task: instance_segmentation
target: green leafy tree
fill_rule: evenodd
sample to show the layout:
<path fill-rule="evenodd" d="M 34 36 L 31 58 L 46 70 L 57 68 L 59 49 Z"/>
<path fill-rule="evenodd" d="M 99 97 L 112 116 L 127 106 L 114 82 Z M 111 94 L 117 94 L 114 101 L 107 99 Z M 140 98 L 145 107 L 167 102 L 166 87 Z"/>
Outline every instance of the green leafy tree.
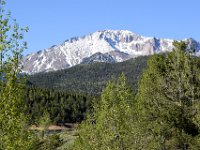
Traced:
<path fill-rule="evenodd" d="M 131 133 L 133 127 L 132 110 L 131 108 L 133 103 L 132 92 L 127 86 L 124 74 L 122 75 L 117 82 L 109 82 L 105 90 L 103 91 L 100 102 L 94 106 L 94 110 L 93 115 L 89 115 L 86 121 L 82 123 L 80 129 L 79 136 L 75 142 L 75 149 L 82 150 L 88 149 L 86 150 L 95 149 L 103 150 L 110 149 L 114 150 L 117 149 L 125 149 L 130 148 L 132 142 Z"/>
<path fill-rule="evenodd" d="M 59 148 L 61 146 L 62 146 L 63 143 L 58 134 L 54 134 L 52 135 L 51 135 L 39 142 L 38 141 L 38 145 L 34 148 L 37 150 L 55 150 Z"/>
<path fill-rule="evenodd" d="M 24 98 L 24 94 L 26 89 L 24 85 L 25 85 L 25 81 L 21 75 L 20 77 L 20 63 L 22 56 L 22 52 L 26 47 L 26 43 L 21 41 L 23 38 L 23 33 L 27 29 L 21 29 L 16 22 L 16 20 L 11 17 L 10 13 L 8 13 L 4 10 L 5 0 L 0 0 L 0 88 L 0 145 L 0 149 L 2 150 L 31 149 L 33 145 L 33 136 L 28 129 L 28 125 L 26 124 L 27 118 L 24 114 L 25 110 Z"/>
<path fill-rule="evenodd" d="M 46 133 L 51 123 L 50 116 L 48 112 L 46 110 L 41 118 L 40 117 L 38 123 L 41 128 L 41 133 L 43 140 L 44 138 Z"/>
<path fill-rule="evenodd" d="M 137 109 L 136 113 L 138 117 L 138 131 L 136 131 L 140 133 L 140 140 L 139 144 L 142 150 L 143 149 L 200 149 L 199 132 L 199 118 L 200 88 L 200 79 L 199 77 L 200 71 L 198 58 L 192 57 L 187 51 L 187 45 L 183 42 L 174 42 L 174 48 L 172 52 L 162 55 L 155 55 L 150 58 L 148 62 L 148 69 L 144 73 L 141 79 L 139 88 L 139 92 L 137 96 Z"/>

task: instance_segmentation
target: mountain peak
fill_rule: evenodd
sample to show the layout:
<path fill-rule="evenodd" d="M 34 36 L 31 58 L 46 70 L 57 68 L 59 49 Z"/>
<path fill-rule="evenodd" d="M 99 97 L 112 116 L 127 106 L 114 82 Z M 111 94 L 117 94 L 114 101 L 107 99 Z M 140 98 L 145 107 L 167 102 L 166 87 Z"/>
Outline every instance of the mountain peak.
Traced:
<path fill-rule="evenodd" d="M 22 62 L 23 66 L 22 70 L 27 73 L 31 74 L 39 72 L 44 72 L 58 70 L 68 68 L 74 66 L 83 62 L 98 62 L 96 61 L 103 62 L 120 62 L 132 58 L 145 55 L 151 55 L 157 53 L 170 52 L 173 48 L 172 44 L 174 40 L 166 39 L 161 39 L 153 37 L 146 37 L 139 35 L 127 30 L 100 30 L 85 36 L 79 37 L 74 37 L 65 41 L 61 45 L 53 46 L 47 49 L 31 54 L 24 58 Z M 188 43 L 195 46 L 199 52 L 200 48 L 200 43 L 191 38 L 187 39 Z"/>

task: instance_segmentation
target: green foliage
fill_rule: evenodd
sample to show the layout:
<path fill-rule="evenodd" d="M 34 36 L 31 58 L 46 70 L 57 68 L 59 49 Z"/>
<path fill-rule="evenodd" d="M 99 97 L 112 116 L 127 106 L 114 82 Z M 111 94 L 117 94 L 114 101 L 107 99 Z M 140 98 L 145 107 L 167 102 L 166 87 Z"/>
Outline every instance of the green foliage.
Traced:
<path fill-rule="evenodd" d="M 144 73 L 141 79 L 139 88 L 139 92 L 137 96 L 137 109 L 136 113 L 138 117 L 137 130 L 140 134 L 139 140 L 140 138 L 139 144 L 142 149 L 199 149 L 200 142 L 199 139 L 199 120 L 200 88 L 200 76 L 199 78 L 200 71 L 199 58 L 195 58 L 191 56 L 186 52 L 187 46 L 184 42 L 174 42 L 174 51 L 165 55 L 155 55 L 150 58 L 148 62 L 148 69 Z"/>
<path fill-rule="evenodd" d="M 108 83 L 105 90 L 103 91 L 100 102 L 94 106 L 94 110 L 93 114 L 88 116 L 87 120 L 82 123 L 80 129 L 79 136 L 75 142 L 75 146 L 74 149 L 80 150 L 100 149 L 98 150 L 113 149 L 111 150 L 120 149 L 126 149 L 130 147 L 132 140 L 131 136 L 133 125 L 132 112 L 131 107 L 132 109 L 133 99 L 131 90 L 127 87 L 125 77 L 123 74 L 118 81 Z"/>
<path fill-rule="evenodd" d="M 51 123 L 50 117 L 48 112 L 44 112 L 43 116 L 40 118 L 39 119 L 39 126 L 40 126 L 45 129 L 43 130 L 46 130 L 48 128 Z"/>
<path fill-rule="evenodd" d="M 44 139 L 43 139 L 36 144 L 34 148 L 36 150 L 54 150 L 59 147 L 63 144 L 63 142 L 60 138 L 59 135 L 55 134 L 56 135 L 51 135 L 47 137 Z"/>
<path fill-rule="evenodd" d="M 30 124 L 36 124 L 38 123 L 38 119 L 45 113 L 45 111 L 49 113 L 50 119 L 51 120 L 53 124 L 63 124 L 69 122 L 78 122 L 82 121 L 85 117 L 86 112 L 89 111 L 92 105 L 94 96 L 89 95 L 87 94 L 75 93 L 71 93 L 60 90 L 43 89 L 43 88 L 30 87 L 28 90 L 26 98 L 27 112 L 29 115 L 31 120 Z"/>
<path fill-rule="evenodd" d="M 33 145 L 34 138 L 32 133 L 28 129 L 28 125 L 26 124 L 27 118 L 24 114 L 25 111 L 24 94 L 26 90 L 25 85 L 24 79 L 19 75 L 20 71 L 19 63 L 22 56 L 22 52 L 26 47 L 21 40 L 23 39 L 23 31 L 16 22 L 16 20 L 11 17 L 10 13 L 6 13 L 4 9 L 5 1 L 1 0 L 0 3 L 0 150 L 12 150 L 19 149 L 17 150 L 31 149 Z"/>
<path fill-rule="evenodd" d="M 41 129 L 42 137 L 43 139 L 45 135 L 47 130 L 48 130 L 49 125 L 50 127 L 51 122 L 50 118 L 49 113 L 45 111 L 42 117 L 40 117 L 38 122 L 39 126 L 43 129 Z"/>
<path fill-rule="evenodd" d="M 50 115 L 50 117 L 53 123 L 78 122 L 82 121 L 85 117 L 87 111 L 90 111 L 95 97 L 97 102 L 99 100 L 100 94 L 105 86 L 107 81 L 117 77 L 123 72 L 124 72 L 127 77 L 127 81 L 134 90 L 137 86 L 137 81 L 144 68 L 146 67 L 147 57 L 139 57 L 141 58 L 132 59 L 125 62 L 114 64 L 98 63 L 85 65 L 81 65 L 77 66 L 64 70 L 53 72 L 36 74 L 28 77 L 29 82 L 29 88 L 27 94 L 26 102 L 28 107 L 28 112 L 31 117 L 31 123 L 35 123 L 42 114 L 46 108 Z"/>

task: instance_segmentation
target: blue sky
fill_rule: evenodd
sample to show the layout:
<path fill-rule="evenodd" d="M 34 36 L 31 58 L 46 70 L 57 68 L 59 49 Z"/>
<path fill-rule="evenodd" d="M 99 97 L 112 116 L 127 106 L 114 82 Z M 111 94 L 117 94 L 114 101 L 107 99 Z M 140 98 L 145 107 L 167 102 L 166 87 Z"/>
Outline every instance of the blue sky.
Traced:
<path fill-rule="evenodd" d="M 188 37 L 192 37 L 200 42 L 200 0 L 7 0 L 6 8 L 12 12 L 12 16 L 17 19 L 18 23 L 22 26 L 29 26 L 30 30 L 25 36 L 25 40 L 28 42 L 29 48 L 24 54 L 26 54 L 58 44 L 71 37 L 85 35 L 96 31 L 106 29 L 112 29 L 129 30 L 144 36 L 153 36 L 161 38 L 183 39 Z"/>

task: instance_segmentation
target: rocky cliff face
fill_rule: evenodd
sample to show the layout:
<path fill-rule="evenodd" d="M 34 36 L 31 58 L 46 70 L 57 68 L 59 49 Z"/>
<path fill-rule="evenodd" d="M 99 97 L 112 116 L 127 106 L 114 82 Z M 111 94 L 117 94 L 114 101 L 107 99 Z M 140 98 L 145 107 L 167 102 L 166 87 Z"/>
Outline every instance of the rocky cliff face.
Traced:
<path fill-rule="evenodd" d="M 22 70 L 26 73 L 32 74 L 40 72 L 44 72 L 57 70 L 64 69 L 83 63 L 102 62 L 112 63 L 124 61 L 128 59 L 144 55 L 150 55 L 158 53 L 168 52 L 172 50 L 173 46 L 172 47 L 173 40 L 169 39 L 160 39 L 153 37 L 145 37 L 126 30 L 104 30 L 102 31 L 98 31 L 83 37 L 75 37 L 65 41 L 61 45 L 53 46 L 47 49 L 45 49 L 29 55 L 23 59 L 23 66 Z M 198 55 L 200 54 L 200 43 L 192 39 L 185 39 L 190 45 L 196 49 L 195 54 Z"/>

